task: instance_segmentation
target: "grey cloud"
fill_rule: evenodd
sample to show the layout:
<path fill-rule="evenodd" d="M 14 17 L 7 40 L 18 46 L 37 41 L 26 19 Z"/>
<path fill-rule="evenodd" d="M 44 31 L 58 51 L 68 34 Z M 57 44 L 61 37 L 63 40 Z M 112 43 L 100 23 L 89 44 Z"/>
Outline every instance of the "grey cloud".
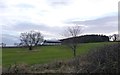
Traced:
<path fill-rule="evenodd" d="M 66 23 L 71 24 L 80 24 L 90 26 L 96 25 L 94 26 L 103 25 L 101 26 L 106 25 L 106 23 L 110 22 L 117 21 L 117 16 L 107 16 L 109 17 L 105 17 L 92 20 L 80 21 L 75 20 L 77 21 L 66 21 Z"/>
<path fill-rule="evenodd" d="M 47 25 L 43 24 L 37 24 L 30 22 L 19 22 L 15 24 L 12 28 L 13 30 L 20 31 L 33 30 L 47 31 L 49 32 L 56 33 L 56 31 L 61 31 L 63 29 L 61 28 L 56 27 L 58 26 L 51 27 Z"/>
<path fill-rule="evenodd" d="M 3 30 L 8 30 L 21 31 L 31 30 L 36 29 L 38 30 L 39 29 L 42 27 L 43 28 L 45 28 L 44 24 L 37 25 L 37 24 L 31 22 L 23 21 L 16 21 L 15 23 L 11 23 L 8 25 L 4 25 L 2 26 Z"/>
<path fill-rule="evenodd" d="M 2 3 L 0 3 L 0 9 L 6 8 L 6 6 Z"/>
<path fill-rule="evenodd" d="M 19 42 L 19 38 L 18 38 L 15 36 L 8 34 L 2 34 L 2 42 L 8 45 L 12 45 L 17 42 Z"/>
<path fill-rule="evenodd" d="M 62 30 L 63 28 L 62 27 L 58 27 L 57 25 L 53 27 L 50 26 L 45 24 L 39 23 L 40 24 L 36 23 L 35 23 L 28 21 L 17 21 L 13 23 L 13 22 L 10 23 L 9 21 L 9 25 L 4 25 L 3 24 L 2 29 L 5 30 L 11 31 L 9 30 L 21 32 L 22 31 L 27 31 L 34 30 L 45 31 L 53 33 L 56 33 Z"/>
<path fill-rule="evenodd" d="M 90 27 L 86 28 L 84 32 L 87 33 L 101 33 L 106 34 L 118 31 L 118 28 L 114 26 L 113 27 L 107 26 L 93 26 L 95 27 Z"/>
<path fill-rule="evenodd" d="M 34 8 L 34 6 L 29 4 L 22 3 L 17 5 L 15 6 L 17 7 L 24 8 L 28 8 L 26 9 L 30 8 Z"/>
<path fill-rule="evenodd" d="M 0 1 L 0 13 L 4 13 L 2 12 L 6 11 L 7 7 L 8 8 L 6 4 L 4 2 Z"/>
<path fill-rule="evenodd" d="M 67 5 L 73 2 L 71 1 L 73 0 L 46 0 L 48 4 L 54 7 L 58 6 L 62 6 Z"/>
<path fill-rule="evenodd" d="M 83 21 L 73 20 L 75 21 L 71 20 L 70 22 L 70 20 L 65 22 L 65 23 L 70 24 L 75 24 L 87 26 L 84 28 L 84 33 L 110 33 L 118 31 L 118 27 L 117 18 L 119 17 L 115 16 L 106 16 L 108 17 L 104 17 L 92 20 L 87 20 Z"/>

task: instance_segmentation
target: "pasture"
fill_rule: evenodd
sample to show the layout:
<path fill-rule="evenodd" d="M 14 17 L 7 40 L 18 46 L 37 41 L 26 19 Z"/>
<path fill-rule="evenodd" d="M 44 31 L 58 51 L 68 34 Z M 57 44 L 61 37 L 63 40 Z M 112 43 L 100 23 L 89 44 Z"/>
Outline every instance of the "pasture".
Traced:
<path fill-rule="evenodd" d="M 30 51 L 26 48 L 3 48 L 2 51 L 2 65 L 7 67 L 8 66 L 12 65 L 16 63 L 24 63 L 32 65 L 35 64 L 41 64 L 48 63 L 58 60 L 67 60 L 73 58 L 73 54 L 72 50 L 69 47 L 61 45 L 59 46 L 42 46 L 34 47 L 32 51 Z M 100 47 L 104 45 L 105 44 L 111 44 L 111 42 L 102 42 L 100 43 L 88 43 L 80 44 L 77 49 L 77 55 L 85 54 L 91 50 L 97 47 Z"/>

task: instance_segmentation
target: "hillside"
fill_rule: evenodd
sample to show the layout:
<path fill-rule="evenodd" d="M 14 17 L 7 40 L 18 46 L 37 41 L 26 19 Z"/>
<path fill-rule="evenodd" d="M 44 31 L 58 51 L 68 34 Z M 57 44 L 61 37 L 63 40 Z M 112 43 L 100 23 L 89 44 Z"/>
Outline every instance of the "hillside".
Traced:
<path fill-rule="evenodd" d="M 30 51 L 26 48 L 4 48 L 2 49 L 3 53 L 2 51 L 3 60 L 2 63 L 3 61 L 3 66 L 9 66 L 16 63 L 20 63 L 33 64 L 42 64 L 55 61 L 59 60 L 63 60 L 73 58 L 72 49 L 71 51 L 68 47 L 61 45 L 59 46 L 45 46 L 35 47 L 33 51 Z M 93 49 L 97 47 L 103 46 L 105 44 L 109 44 L 111 43 L 104 42 L 102 43 L 92 43 L 80 44 L 78 47 L 77 51 L 77 55 L 79 55 L 87 53 L 88 51 Z"/>

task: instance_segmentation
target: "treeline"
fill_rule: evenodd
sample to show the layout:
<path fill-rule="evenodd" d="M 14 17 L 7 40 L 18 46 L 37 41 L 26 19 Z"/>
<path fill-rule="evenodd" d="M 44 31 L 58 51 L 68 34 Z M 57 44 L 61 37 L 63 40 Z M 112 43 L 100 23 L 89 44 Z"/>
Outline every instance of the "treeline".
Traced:
<path fill-rule="evenodd" d="M 73 37 L 65 39 L 59 40 L 62 41 L 63 45 L 65 43 L 70 43 L 74 41 L 77 43 L 87 43 L 100 42 L 108 42 L 109 41 L 109 37 L 105 35 L 82 35 L 84 36 Z"/>

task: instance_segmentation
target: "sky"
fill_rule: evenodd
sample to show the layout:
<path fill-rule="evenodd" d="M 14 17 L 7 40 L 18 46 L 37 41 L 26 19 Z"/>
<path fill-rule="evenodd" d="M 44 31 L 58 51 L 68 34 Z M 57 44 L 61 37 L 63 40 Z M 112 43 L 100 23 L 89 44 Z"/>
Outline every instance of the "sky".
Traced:
<path fill-rule="evenodd" d="M 0 42 L 3 42 L 7 44 L 8 45 L 15 44 L 13 43 L 19 42 L 20 33 L 27 32 L 32 31 L 30 30 L 40 31 L 43 35 L 45 39 L 58 39 L 65 38 L 62 36 L 61 35 L 65 29 L 69 26 L 80 25 L 82 28 L 82 34 L 80 35 L 93 34 L 99 34 L 110 35 L 116 33 L 118 33 L 118 4 L 119 0 L 0 0 L 0 28 L 1 30 L 0 34 L 1 34 L 0 38 L 1 38 Z"/>

